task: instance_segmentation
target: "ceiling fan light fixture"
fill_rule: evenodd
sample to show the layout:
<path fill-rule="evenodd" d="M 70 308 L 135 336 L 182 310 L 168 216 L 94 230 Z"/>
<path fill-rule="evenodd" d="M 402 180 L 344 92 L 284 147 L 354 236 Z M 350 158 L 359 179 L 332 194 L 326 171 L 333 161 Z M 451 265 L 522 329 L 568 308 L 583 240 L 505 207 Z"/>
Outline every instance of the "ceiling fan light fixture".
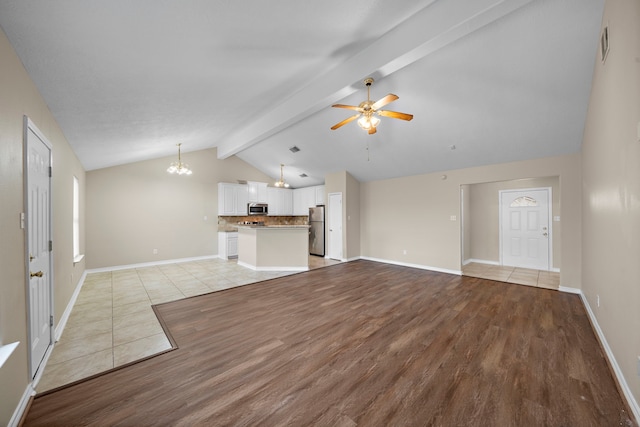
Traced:
<path fill-rule="evenodd" d="M 187 164 L 181 162 L 181 143 L 177 144 L 178 148 L 178 162 L 172 162 L 167 170 L 167 172 L 171 174 L 186 175 L 191 175 L 192 173 Z"/>
<path fill-rule="evenodd" d="M 363 129 L 368 131 L 372 128 L 377 128 L 380 122 L 380 119 L 374 116 L 362 116 L 358 121 L 358 125 Z"/>
<path fill-rule="evenodd" d="M 332 107 L 347 109 L 356 111 L 356 114 L 342 121 L 331 127 L 331 130 L 335 130 L 352 121 L 356 120 L 359 126 L 370 134 L 376 134 L 376 128 L 381 121 L 376 115 L 408 121 L 413 120 L 413 115 L 409 114 L 392 111 L 382 110 L 380 108 L 398 99 L 397 95 L 390 93 L 384 97 L 375 102 L 371 101 L 370 96 L 370 87 L 374 80 L 370 76 L 364 80 L 367 90 L 367 100 L 362 102 L 358 106 L 341 104 L 334 104 Z"/>

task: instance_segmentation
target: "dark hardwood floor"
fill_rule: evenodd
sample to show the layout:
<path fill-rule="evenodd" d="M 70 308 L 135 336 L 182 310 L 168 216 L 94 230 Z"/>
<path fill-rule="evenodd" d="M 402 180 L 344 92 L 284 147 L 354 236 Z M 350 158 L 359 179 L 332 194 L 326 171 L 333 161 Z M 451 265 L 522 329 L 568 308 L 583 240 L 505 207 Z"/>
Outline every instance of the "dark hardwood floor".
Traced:
<path fill-rule="evenodd" d="M 35 398 L 24 421 L 26 426 L 260 425 L 377 426 L 599 426 L 633 425 L 578 296 L 554 291 L 365 261 L 356 261 L 156 306 L 158 313 L 179 348 L 175 350 Z"/>

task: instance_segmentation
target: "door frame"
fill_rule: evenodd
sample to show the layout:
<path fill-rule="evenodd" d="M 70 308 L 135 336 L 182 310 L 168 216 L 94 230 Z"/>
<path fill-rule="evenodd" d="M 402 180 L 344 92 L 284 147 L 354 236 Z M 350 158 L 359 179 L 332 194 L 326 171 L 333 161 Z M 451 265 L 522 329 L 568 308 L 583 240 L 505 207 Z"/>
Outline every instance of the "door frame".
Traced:
<path fill-rule="evenodd" d="M 344 239 L 343 230 L 344 226 L 343 203 L 342 192 L 333 192 L 328 194 L 328 208 L 326 213 L 326 218 L 327 222 L 326 226 L 331 230 L 332 225 L 331 221 L 333 209 L 335 209 L 332 202 L 332 197 L 340 196 L 340 212 L 341 224 L 340 222 L 341 229 L 339 234 L 340 236 L 340 247 L 338 252 L 340 256 L 339 258 L 334 258 L 331 256 L 335 255 L 334 249 L 332 248 L 332 244 L 331 231 L 329 232 L 329 237 L 326 242 L 328 249 L 326 256 L 326 258 L 335 259 L 342 261 L 344 261 Z"/>
<path fill-rule="evenodd" d="M 28 156 L 28 139 L 29 131 L 33 132 L 49 150 L 49 164 L 52 171 L 53 165 L 53 146 L 40 130 L 37 127 L 30 118 L 25 115 L 23 122 L 23 174 L 24 192 L 23 196 L 24 214 L 22 220 L 22 225 L 24 229 L 24 264 L 26 295 L 27 327 L 27 341 L 29 365 L 29 374 L 31 379 L 34 380 L 37 373 L 41 374 L 43 370 L 37 369 L 44 364 L 51 351 L 54 340 L 54 295 L 53 278 L 54 272 L 53 255 L 53 251 L 49 250 L 48 254 L 49 272 L 47 279 L 47 285 L 49 288 L 49 314 L 51 318 L 49 325 L 49 344 L 41 361 L 34 361 L 31 347 L 32 339 L 32 330 L 33 316 L 31 312 L 30 301 L 30 278 L 29 243 L 30 239 L 29 218 L 29 179 Z M 48 216 L 47 220 L 49 233 L 48 240 L 52 241 L 53 229 L 52 212 L 53 202 L 52 204 L 53 195 L 52 174 L 50 174 L 49 181 Z"/>
<path fill-rule="evenodd" d="M 499 254 L 500 266 L 504 265 L 503 260 L 503 232 L 502 197 L 504 193 L 536 191 L 547 191 L 548 223 L 548 237 L 547 241 L 548 249 L 547 255 L 548 271 L 553 271 L 553 228 L 552 224 L 553 214 L 552 207 L 553 200 L 552 191 L 552 187 L 537 187 L 535 188 L 523 188 L 499 190 L 498 204 L 499 214 L 499 225 L 498 229 L 499 233 Z"/>

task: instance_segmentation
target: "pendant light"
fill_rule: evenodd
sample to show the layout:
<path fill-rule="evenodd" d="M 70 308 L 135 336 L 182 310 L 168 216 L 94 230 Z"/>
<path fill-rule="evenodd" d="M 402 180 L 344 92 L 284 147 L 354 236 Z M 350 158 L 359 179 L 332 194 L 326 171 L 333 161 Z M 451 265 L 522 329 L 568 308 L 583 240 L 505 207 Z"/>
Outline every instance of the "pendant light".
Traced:
<path fill-rule="evenodd" d="M 192 173 L 187 164 L 181 162 L 181 142 L 177 144 L 178 148 L 178 162 L 172 162 L 167 170 L 170 174 L 187 175 L 191 175 Z"/>
<path fill-rule="evenodd" d="M 275 187 L 284 188 L 289 188 L 289 184 L 284 181 L 283 176 L 283 170 L 284 164 L 281 164 L 280 167 L 280 180 L 274 183 Z"/>

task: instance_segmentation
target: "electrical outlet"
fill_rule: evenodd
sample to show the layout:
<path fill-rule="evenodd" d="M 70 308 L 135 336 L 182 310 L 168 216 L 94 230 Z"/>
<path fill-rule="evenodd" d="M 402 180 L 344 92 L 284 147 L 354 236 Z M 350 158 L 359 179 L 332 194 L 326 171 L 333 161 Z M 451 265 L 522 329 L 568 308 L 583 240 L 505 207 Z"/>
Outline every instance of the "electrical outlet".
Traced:
<path fill-rule="evenodd" d="M 640 376 L 640 356 L 638 356 L 637 372 L 638 376 Z"/>
<path fill-rule="evenodd" d="M 457 220 L 457 216 L 455 215 L 451 215 L 450 218 L 451 221 L 455 221 Z"/>
<path fill-rule="evenodd" d="M 600 298 L 598 294 L 597 297 L 597 302 L 596 300 L 597 304 L 598 309 L 600 306 Z"/>
<path fill-rule="evenodd" d="M 403 250 L 403 255 L 407 255 L 407 250 L 405 250 L 407 249 Z"/>
<path fill-rule="evenodd" d="M 158 250 L 157 249 L 153 249 L 153 254 L 155 254 L 153 255 L 158 254 Z"/>

